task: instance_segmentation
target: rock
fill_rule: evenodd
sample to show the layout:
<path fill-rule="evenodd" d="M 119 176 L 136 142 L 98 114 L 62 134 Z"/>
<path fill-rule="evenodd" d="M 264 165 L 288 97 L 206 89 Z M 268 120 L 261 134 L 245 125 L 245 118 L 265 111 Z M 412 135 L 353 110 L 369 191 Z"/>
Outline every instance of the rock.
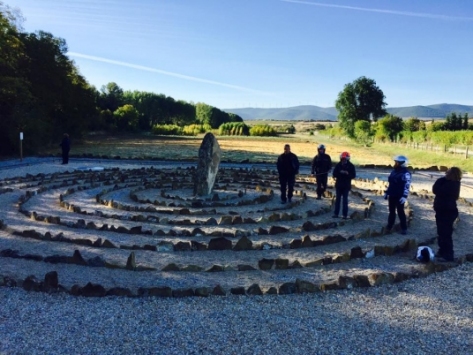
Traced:
<path fill-rule="evenodd" d="M 351 249 L 350 257 L 351 259 L 360 258 L 364 258 L 364 254 L 361 247 L 358 246 Z"/>
<path fill-rule="evenodd" d="M 319 291 L 319 290 L 318 286 L 308 281 L 298 279 L 297 278 L 295 283 L 297 292 L 298 293 L 314 293 Z"/>
<path fill-rule="evenodd" d="M 281 259 L 279 258 L 275 260 L 275 269 L 288 269 L 289 267 L 289 260 L 287 259 Z"/>
<path fill-rule="evenodd" d="M 133 252 L 131 252 L 127 260 L 126 267 L 126 269 L 131 270 L 136 270 L 136 266 L 135 253 Z"/>
<path fill-rule="evenodd" d="M 81 290 L 81 295 L 85 297 L 103 297 L 106 295 L 106 291 L 104 287 L 102 285 L 98 284 L 93 284 L 89 282 Z"/>
<path fill-rule="evenodd" d="M 105 248 L 117 248 L 117 246 L 116 246 L 111 242 L 109 240 L 105 239 L 102 244 L 101 246 Z"/>
<path fill-rule="evenodd" d="M 262 291 L 259 285 L 257 284 L 252 284 L 248 289 L 246 292 L 249 295 L 263 295 Z"/>
<path fill-rule="evenodd" d="M 194 177 L 194 195 L 201 196 L 206 196 L 211 193 L 214 185 L 222 153 L 217 140 L 213 134 L 209 132 L 205 135 L 200 147 L 197 168 Z"/>
<path fill-rule="evenodd" d="M 279 293 L 280 295 L 293 294 L 297 292 L 297 288 L 295 283 L 290 282 L 282 284 L 279 288 Z"/>
<path fill-rule="evenodd" d="M 177 251 L 190 251 L 191 249 L 191 244 L 189 242 L 185 242 L 179 241 L 181 242 L 177 242 L 174 246 L 174 250 Z"/>
<path fill-rule="evenodd" d="M 132 297 L 133 295 L 133 293 L 127 288 L 119 287 L 115 287 L 106 291 L 105 297 L 106 296 L 119 296 L 124 297 L 122 296 L 128 297 Z"/>
<path fill-rule="evenodd" d="M 377 286 L 385 284 L 391 284 L 394 282 L 394 278 L 393 274 L 389 273 L 381 272 L 377 272 L 379 273 L 373 273 L 368 276 L 368 279 L 372 287 L 373 286 Z"/>
<path fill-rule="evenodd" d="M 181 271 L 192 272 L 199 272 L 203 270 L 203 268 L 199 266 L 195 265 L 188 265 L 186 266 L 181 268 Z"/>
<path fill-rule="evenodd" d="M 200 287 L 195 289 L 195 296 L 202 297 L 208 297 L 210 293 L 210 291 L 208 287 Z"/>
<path fill-rule="evenodd" d="M 276 287 L 271 287 L 264 293 L 267 295 L 277 295 L 278 293 L 278 291 Z"/>
<path fill-rule="evenodd" d="M 241 264 L 237 266 L 239 272 L 240 271 L 252 271 L 257 269 L 255 268 L 254 267 L 250 265 Z"/>
<path fill-rule="evenodd" d="M 282 226 L 274 225 L 269 228 L 269 232 L 267 232 L 271 235 L 274 235 L 283 233 L 287 233 L 289 230 L 290 229 Z"/>
<path fill-rule="evenodd" d="M 98 256 L 88 259 L 87 264 L 92 267 L 105 267 L 105 262 L 101 256 Z"/>
<path fill-rule="evenodd" d="M 224 289 L 219 285 L 217 285 L 217 287 L 216 285 L 212 291 L 212 295 L 222 296 L 226 296 L 226 293 Z"/>
<path fill-rule="evenodd" d="M 221 237 L 219 238 L 215 238 L 211 239 L 208 246 L 208 250 L 231 250 L 232 248 L 232 242 L 225 238 Z"/>
<path fill-rule="evenodd" d="M 235 287 L 230 289 L 230 293 L 236 295 L 245 295 L 246 293 L 245 288 L 243 287 Z"/>
<path fill-rule="evenodd" d="M 57 290 L 59 284 L 58 281 L 58 274 L 55 270 L 50 272 L 46 273 L 44 278 L 43 285 L 43 291 L 48 292 L 55 290 Z"/>
<path fill-rule="evenodd" d="M 160 252 L 166 252 L 173 251 L 174 249 L 174 244 L 171 242 L 164 241 L 160 241 L 157 246 L 157 250 Z"/>
<path fill-rule="evenodd" d="M 303 267 L 301 263 L 297 260 L 293 261 L 289 266 L 290 269 L 296 269 L 301 268 Z"/>
<path fill-rule="evenodd" d="M 343 242 L 347 240 L 342 236 L 340 235 L 329 235 L 331 236 L 327 236 L 322 239 L 323 243 L 323 244 L 327 245 L 328 244 L 333 244 Z"/>
<path fill-rule="evenodd" d="M 340 289 L 351 289 L 357 286 L 357 284 L 354 278 L 353 277 L 345 276 L 339 276 L 338 280 L 338 284 Z"/>
<path fill-rule="evenodd" d="M 224 267 L 220 265 L 214 265 L 209 269 L 208 268 L 207 272 L 222 272 L 224 271 Z"/>
<path fill-rule="evenodd" d="M 313 231 L 317 230 L 317 228 L 312 222 L 308 221 L 307 221 L 303 223 L 302 228 L 305 231 Z"/>
<path fill-rule="evenodd" d="M 27 291 L 37 291 L 35 292 L 41 291 L 42 287 L 42 282 L 36 279 L 37 278 L 33 275 L 29 275 L 31 276 L 26 277 L 24 281 L 23 282 L 23 289 Z"/>
<path fill-rule="evenodd" d="M 181 270 L 178 265 L 174 263 L 171 263 L 162 268 L 162 271 L 181 271 Z"/>
<path fill-rule="evenodd" d="M 291 241 L 289 245 L 290 249 L 296 249 L 301 248 L 303 243 L 302 240 L 298 239 L 295 239 L 291 240 Z"/>
<path fill-rule="evenodd" d="M 353 278 L 355 281 L 357 286 L 360 287 L 370 287 L 371 285 L 369 279 L 367 275 L 354 275 Z"/>
<path fill-rule="evenodd" d="M 172 290 L 170 287 L 152 287 L 147 290 L 147 294 L 148 296 L 161 297 L 173 297 Z"/>
<path fill-rule="evenodd" d="M 71 259 L 71 263 L 73 264 L 82 265 L 87 265 L 87 263 L 83 258 L 79 251 L 80 250 L 75 250 Z"/>
<path fill-rule="evenodd" d="M 314 244 L 309 235 L 305 235 L 302 240 L 301 248 L 302 247 L 306 248 L 310 247 L 313 247 L 314 245 Z"/>
<path fill-rule="evenodd" d="M 266 259 L 264 258 L 258 261 L 258 265 L 261 270 L 270 270 L 272 267 L 274 263 L 274 259 Z"/>
<path fill-rule="evenodd" d="M 194 296 L 195 294 L 194 290 L 191 288 L 186 288 L 188 289 L 183 289 L 173 290 L 172 293 L 172 297 L 177 298 L 187 297 Z"/>
<path fill-rule="evenodd" d="M 251 240 L 248 237 L 244 236 L 236 243 L 236 244 L 233 248 L 233 250 L 238 251 L 248 250 L 252 250 L 253 246 L 253 244 Z"/>
<path fill-rule="evenodd" d="M 198 251 L 208 250 L 207 249 L 207 245 L 203 243 L 195 241 L 191 241 L 191 250 Z"/>

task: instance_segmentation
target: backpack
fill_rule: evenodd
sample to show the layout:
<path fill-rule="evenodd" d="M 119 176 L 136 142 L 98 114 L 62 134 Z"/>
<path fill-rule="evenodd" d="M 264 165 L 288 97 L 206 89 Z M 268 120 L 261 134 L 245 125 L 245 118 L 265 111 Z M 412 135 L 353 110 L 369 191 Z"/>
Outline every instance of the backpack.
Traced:
<path fill-rule="evenodd" d="M 416 260 L 420 262 L 426 263 L 432 261 L 434 261 L 435 255 L 433 251 L 430 247 L 425 246 L 422 246 L 418 247 L 416 255 Z"/>

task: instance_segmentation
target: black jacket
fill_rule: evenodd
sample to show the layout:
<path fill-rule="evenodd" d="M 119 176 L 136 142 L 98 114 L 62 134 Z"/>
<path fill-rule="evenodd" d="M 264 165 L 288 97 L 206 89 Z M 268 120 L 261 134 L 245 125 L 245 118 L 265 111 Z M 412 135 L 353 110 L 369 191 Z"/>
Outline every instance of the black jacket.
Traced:
<path fill-rule="evenodd" d="M 279 156 L 277 162 L 277 168 L 279 175 L 286 176 L 293 176 L 299 173 L 299 162 L 298 157 L 293 153 L 291 152 L 287 154 L 284 153 Z"/>
<path fill-rule="evenodd" d="M 312 163 L 311 170 L 312 174 L 316 173 L 317 174 L 322 174 L 327 173 L 331 170 L 332 166 L 332 163 L 331 158 L 328 154 L 322 153 L 323 154 L 318 154 L 313 158 Z"/>
<path fill-rule="evenodd" d="M 335 167 L 333 172 L 333 176 L 336 180 L 335 187 L 345 189 L 351 190 L 351 180 L 356 177 L 356 170 L 354 165 L 349 161 L 344 164 L 340 161 Z M 345 171 L 349 174 L 342 173 L 342 171 Z"/>
<path fill-rule="evenodd" d="M 433 186 L 432 190 L 435 195 L 434 204 L 434 211 L 452 210 L 456 210 L 457 206 L 456 201 L 459 197 L 460 193 L 460 181 L 447 180 L 445 176 L 441 178 L 437 179 Z"/>

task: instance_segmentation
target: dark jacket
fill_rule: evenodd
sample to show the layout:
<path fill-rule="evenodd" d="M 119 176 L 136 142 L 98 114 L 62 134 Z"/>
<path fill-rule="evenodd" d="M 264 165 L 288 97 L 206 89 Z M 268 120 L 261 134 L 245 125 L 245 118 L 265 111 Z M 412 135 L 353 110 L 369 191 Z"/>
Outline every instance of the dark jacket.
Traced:
<path fill-rule="evenodd" d="M 389 184 L 387 189 L 386 194 L 394 198 L 408 197 L 411 181 L 411 173 L 404 167 L 399 167 L 401 168 L 394 169 L 391 173 L 388 179 Z"/>
<path fill-rule="evenodd" d="M 331 158 L 328 154 L 322 153 L 323 154 L 318 154 L 314 157 L 312 161 L 311 170 L 312 174 L 316 173 L 317 174 L 322 174 L 327 173 L 331 170 L 332 166 Z"/>
<path fill-rule="evenodd" d="M 62 151 L 69 152 L 70 148 L 70 139 L 68 137 L 64 137 L 61 142 L 60 145 L 62 149 Z"/>
<path fill-rule="evenodd" d="M 445 176 L 441 178 L 437 179 L 433 186 L 432 190 L 435 195 L 434 204 L 434 210 L 437 211 L 452 210 L 456 210 L 457 206 L 456 201 L 459 197 L 460 193 L 460 181 L 447 180 Z"/>
<path fill-rule="evenodd" d="M 279 175 L 286 176 L 293 176 L 299 173 L 299 162 L 298 157 L 293 153 L 291 152 L 287 154 L 284 153 L 279 156 L 277 162 L 277 168 Z"/>
<path fill-rule="evenodd" d="M 335 187 L 338 188 L 351 190 L 351 180 L 356 177 L 356 170 L 354 165 L 349 161 L 345 162 L 347 163 L 340 162 L 336 165 L 333 172 L 333 176 L 336 180 Z M 349 174 L 341 173 L 345 171 Z"/>

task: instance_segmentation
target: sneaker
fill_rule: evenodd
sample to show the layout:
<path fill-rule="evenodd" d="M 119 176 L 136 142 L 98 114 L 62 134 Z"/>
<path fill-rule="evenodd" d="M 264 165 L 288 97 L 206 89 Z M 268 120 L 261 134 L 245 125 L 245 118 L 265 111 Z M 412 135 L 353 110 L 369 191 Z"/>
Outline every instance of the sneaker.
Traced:
<path fill-rule="evenodd" d="M 346 216 L 344 216 L 343 215 L 342 219 L 346 220 L 350 218 Z"/>
<path fill-rule="evenodd" d="M 288 202 L 291 203 L 292 202 L 292 198 L 288 198 Z"/>
<path fill-rule="evenodd" d="M 319 195 L 316 199 L 317 200 L 321 200 L 322 199 Z"/>
<path fill-rule="evenodd" d="M 401 230 L 400 234 L 403 235 L 407 235 L 407 230 Z"/>
<path fill-rule="evenodd" d="M 282 204 L 286 204 L 287 201 L 286 200 L 282 200 L 281 203 Z"/>
<path fill-rule="evenodd" d="M 389 226 L 385 226 L 384 230 L 385 228 L 385 231 L 390 232 L 392 229 L 392 225 L 391 227 Z"/>
<path fill-rule="evenodd" d="M 333 217 L 331 218 L 339 218 L 339 216 L 335 214 L 331 216 Z"/>

